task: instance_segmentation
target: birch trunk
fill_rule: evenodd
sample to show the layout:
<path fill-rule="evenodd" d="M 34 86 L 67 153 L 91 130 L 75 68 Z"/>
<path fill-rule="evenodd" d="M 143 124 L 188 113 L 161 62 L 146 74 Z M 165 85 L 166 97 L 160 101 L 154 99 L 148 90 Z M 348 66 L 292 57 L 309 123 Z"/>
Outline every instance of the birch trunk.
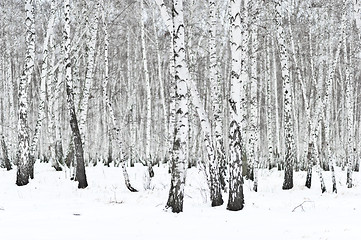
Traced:
<path fill-rule="evenodd" d="M 210 181 L 211 179 L 210 185 L 212 206 L 219 206 L 223 204 L 223 201 L 221 193 L 221 189 L 224 188 L 225 183 L 224 178 L 220 170 L 220 166 L 223 161 L 225 161 L 225 157 L 222 133 L 223 135 L 222 123 L 221 98 L 220 85 L 218 71 L 216 45 L 217 16 L 216 2 L 213 0 L 209 0 L 209 21 L 210 25 L 209 32 L 209 46 L 208 46 L 210 58 L 209 59 L 209 80 L 211 85 L 212 91 L 211 97 L 214 122 L 214 131 L 216 151 L 213 151 L 214 155 L 213 159 L 210 159 Z M 209 135 L 210 141 L 212 141 L 211 137 Z M 212 126 L 208 126 L 209 128 Z M 212 144 L 211 142 L 208 144 Z"/>
<path fill-rule="evenodd" d="M 18 186 L 22 186 L 28 184 L 29 180 L 29 167 L 31 164 L 29 143 L 28 122 L 28 101 L 27 97 L 28 93 L 28 87 L 32 79 L 32 75 L 34 70 L 35 46 L 34 13 L 34 4 L 32 0 L 25 0 L 25 11 L 26 17 L 25 22 L 26 30 L 25 39 L 26 49 L 24 69 L 22 75 L 20 79 L 18 93 L 18 138 L 18 157 L 17 176 L 16 183 Z"/>
<path fill-rule="evenodd" d="M 46 87 L 47 77 L 50 78 L 48 75 L 49 48 L 50 38 L 53 38 L 53 32 L 55 17 L 55 1 L 53 0 L 51 4 L 51 14 L 48 22 L 47 31 L 44 41 L 43 46 L 42 66 L 41 70 L 40 83 L 40 92 L 39 107 L 36 125 L 30 148 L 30 153 L 31 165 L 29 166 L 30 174 L 30 178 L 34 178 L 34 171 L 35 157 L 37 146 L 39 139 L 41 131 L 43 120 L 45 117 L 45 111 L 46 91 Z"/>
<path fill-rule="evenodd" d="M 62 170 L 60 164 L 63 160 L 58 158 L 57 157 L 56 143 L 57 145 L 56 136 L 55 111 L 54 106 L 54 99 L 56 99 L 55 94 L 56 90 L 55 89 L 56 80 L 53 71 L 49 71 L 51 69 L 55 66 L 55 53 L 54 30 L 53 25 L 55 18 L 56 6 L 56 0 L 51 0 L 51 15 L 54 19 L 52 19 L 53 23 L 51 24 L 51 28 L 49 38 L 49 48 L 51 56 L 49 60 L 49 64 L 48 71 L 47 85 L 48 105 L 48 118 L 49 120 L 48 127 L 50 155 L 50 159 L 52 166 L 58 171 Z M 50 20 L 49 23 L 50 25 Z"/>
<path fill-rule="evenodd" d="M 345 102 L 346 106 L 347 118 L 346 122 L 347 124 L 347 147 L 346 151 L 347 165 L 347 181 L 346 183 L 348 188 L 352 188 L 352 181 L 353 161 L 355 156 L 354 153 L 354 147 L 353 118 L 353 80 L 351 74 L 351 68 L 348 57 L 347 45 L 347 41 L 346 30 L 343 36 L 344 57 L 345 69 L 346 91 L 346 95 Z"/>
<path fill-rule="evenodd" d="M 252 52 L 250 60 L 251 79 L 250 82 L 250 107 L 249 130 L 249 152 L 248 150 L 249 155 L 248 160 L 252 163 L 254 183 L 253 190 L 257 193 L 258 182 L 258 178 L 257 174 L 259 161 L 258 160 L 259 144 L 258 113 L 258 80 L 257 63 L 258 39 L 257 33 L 258 19 L 257 4 L 253 0 L 252 5 L 253 10 L 252 13 L 251 33 L 252 43 L 251 48 Z"/>
<path fill-rule="evenodd" d="M 74 101 L 73 85 L 71 68 L 70 51 L 70 0 L 64 0 L 64 29 L 63 33 L 64 45 L 64 53 L 65 75 L 66 88 L 67 96 L 67 100 L 70 118 L 70 124 L 72 132 L 75 150 L 75 156 L 77 165 L 76 170 L 76 178 L 78 182 L 78 188 L 82 189 L 87 187 L 88 185 L 86 177 L 84 162 L 84 153 L 80 130 L 79 130 Z"/>
<path fill-rule="evenodd" d="M 141 35 L 142 53 L 143 67 L 145 83 L 146 95 L 146 115 L 145 138 L 145 157 L 148 169 L 148 182 L 146 185 L 150 187 L 150 180 L 154 175 L 152 167 L 152 157 L 150 152 L 151 146 L 151 118 L 152 114 L 151 101 L 151 90 L 149 72 L 148 68 L 147 51 L 145 40 L 145 25 L 144 27 L 145 17 L 146 13 L 144 7 L 143 0 L 140 0 L 141 16 Z"/>
<path fill-rule="evenodd" d="M 230 109 L 229 128 L 229 152 L 230 156 L 229 163 L 229 169 L 230 173 L 229 182 L 229 197 L 227 206 L 227 210 L 236 211 L 243 209 L 244 203 L 242 168 L 242 162 L 243 146 L 241 131 L 241 98 L 245 96 L 240 96 L 242 79 L 240 79 L 241 69 L 241 47 L 239 43 L 242 38 L 241 29 L 241 22 L 240 18 L 241 2 L 240 0 L 230 0 L 230 21 L 231 25 L 230 32 L 230 39 L 232 62 L 229 105 Z"/>
<path fill-rule="evenodd" d="M 87 49 L 87 61 L 85 77 L 85 83 L 83 91 L 83 97 L 80 104 L 79 110 L 79 114 L 80 118 L 79 125 L 83 147 L 85 149 L 87 148 L 86 143 L 87 143 L 86 138 L 86 125 L 88 109 L 89 98 L 90 94 L 90 90 L 93 80 L 93 75 L 95 64 L 95 54 L 97 39 L 98 25 L 98 21 L 99 1 L 97 1 L 95 9 L 95 14 L 94 19 L 90 26 L 89 36 L 86 51 Z"/>
<path fill-rule="evenodd" d="M 291 87 L 289 65 L 289 58 L 286 44 L 285 33 L 282 22 L 282 4 L 285 2 L 282 0 L 276 0 L 275 15 L 277 31 L 277 37 L 280 57 L 281 65 L 281 70 L 283 85 L 283 104 L 284 102 L 283 111 L 284 118 L 283 116 L 285 143 L 285 173 L 284 178 L 283 189 L 286 190 L 293 188 L 293 167 L 295 159 L 294 142 L 293 122 L 292 115 L 292 105 Z"/>
<path fill-rule="evenodd" d="M 267 133 L 268 155 L 268 161 L 267 159 L 269 171 L 273 167 L 275 162 L 274 157 L 274 137 L 273 133 L 274 121 L 273 113 L 274 115 L 274 107 L 272 99 L 272 89 L 271 68 L 270 48 L 269 43 L 270 45 L 270 40 L 268 36 L 267 36 L 265 40 L 264 46 L 266 50 L 265 63 L 265 80 L 267 85 L 266 88 L 266 93 L 267 115 Z"/>
<path fill-rule="evenodd" d="M 174 26 L 172 31 L 174 35 L 174 53 L 175 69 L 176 91 L 177 108 L 176 108 L 177 120 L 173 148 L 172 170 L 171 179 L 171 185 L 169 193 L 169 197 L 167 203 L 166 208 L 171 208 L 172 212 L 177 213 L 182 212 L 183 210 L 184 189 L 186 174 L 188 147 L 188 114 L 187 91 L 187 85 L 188 77 L 186 63 L 184 22 L 183 17 L 183 0 L 174 0 L 172 10 Z"/>

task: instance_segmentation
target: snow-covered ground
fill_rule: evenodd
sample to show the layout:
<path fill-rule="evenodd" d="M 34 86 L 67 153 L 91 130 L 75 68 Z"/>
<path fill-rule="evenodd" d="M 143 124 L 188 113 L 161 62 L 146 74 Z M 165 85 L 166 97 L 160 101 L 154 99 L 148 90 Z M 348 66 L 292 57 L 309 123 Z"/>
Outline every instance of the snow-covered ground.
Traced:
<path fill-rule="evenodd" d="M 232 212 L 226 210 L 226 204 L 216 208 L 210 207 L 207 186 L 202 173 L 195 169 L 188 170 L 184 212 L 178 215 L 164 210 L 169 188 L 169 176 L 166 168 L 155 168 L 155 177 L 152 181 L 151 190 L 143 190 L 144 168 L 138 165 L 134 168 L 128 168 L 133 185 L 140 191 L 132 194 L 125 188 L 120 168 L 98 166 L 87 168 L 88 188 L 81 190 L 77 190 L 77 183 L 70 181 L 64 172 L 56 172 L 46 164 L 37 164 L 35 178 L 27 186 L 19 187 L 15 185 L 15 170 L 8 172 L 3 169 L 0 170 L 0 240 L 69 240 L 156 239 L 215 239 L 219 240 L 231 238 L 238 239 L 361 239 L 361 200 L 360 173 L 354 173 L 354 188 L 348 190 L 345 185 L 345 173 L 338 169 L 337 174 L 339 194 L 328 193 L 321 194 L 318 176 L 314 173 L 311 190 L 304 187 L 305 172 L 294 173 L 295 187 L 288 191 L 281 190 L 283 173 L 275 170 L 259 172 L 259 193 L 252 192 L 252 183 L 247 181 L 244 186 L 246 206 L 242 211 Z M 326 171 L 325 178 L 328 190 L 331 189 L 330 173 Z M 227 195 L 223 195 L 226 203 Z"/>

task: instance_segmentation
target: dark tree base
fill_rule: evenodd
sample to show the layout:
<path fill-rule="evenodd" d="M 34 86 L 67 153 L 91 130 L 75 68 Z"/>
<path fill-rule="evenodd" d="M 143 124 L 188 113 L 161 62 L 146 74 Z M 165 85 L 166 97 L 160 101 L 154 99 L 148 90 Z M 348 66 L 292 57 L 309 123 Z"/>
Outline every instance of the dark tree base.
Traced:
<path fill-rule="evenodd" d="M 18 169 L 17 174 L 16 185 L 19 186 L 23 186 L 28 184 L 29 182 L 29 176 L 25 173 L 21 173 L 20 169 Z"/>
<path fill-rule="evenodd" d="M 127 187 L 129 191 L 134 192 L 138 192 L 138 190 L 134 188 L 129 184 L 128 183 Z"/>
<path fill-rule="evenodd" d="M 283 190 L 289 190 L 293 188 L 293 183 L 284 183 L 282 187 Z"/>
<path fill-rule="evenodd" d="M 311 187 L 312 172 L 312 170 L 308 170 L 307 173 L 305 186 L 310 189 Z"/>

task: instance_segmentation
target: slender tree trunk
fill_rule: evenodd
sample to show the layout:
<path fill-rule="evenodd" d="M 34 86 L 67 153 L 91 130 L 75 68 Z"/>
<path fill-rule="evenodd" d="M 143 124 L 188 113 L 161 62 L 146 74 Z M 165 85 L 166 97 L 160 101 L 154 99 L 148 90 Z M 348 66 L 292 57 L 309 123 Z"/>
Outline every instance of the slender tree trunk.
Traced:
<path fill-rule="evenodd" d="M 252 14 L 251 33 L 252 43 L 251 48 L 252 52 L 250 60 L 251 75 L 250 88 L 250 107 L 249 130 L 249 160 L 252 164 L 253 168 L 253 172 L 254 184 L 253 190 L 257 193 L 258 183 L 258 168 L 259 160 L 258 162 L 259 142 L 258 115 L 258 80 L 257 63 L 258 39 L 257 33 L 258 27 L 258 18 L 257 3 L 254 1 L 252 1 L 253 6 L 252 7 L 253 9 Z"/>
<path fill-rule="evenodd" d="M 247 109 L 248 103 L 248 97 L 249 75 L 249 18 L 248 9 L 251 2 L 248 0 L 244 0 L 242 5 L 241 3 L 240 29 L 241 33 L 239 41 L 241 41 L 240 70 L 240 97 L 240 111 L 239 115 L 240 119 L 240 131 L 243 133 L 247 133 L 248 131 L 247 121 L 248 117 L 248 113 Z M 252 163 L 249 159 L 246 149 L 242 149 L 242 167 L 243 169 L 242 174 L 247 176 L 247 178 L 253 180 L 253 170 Z M 247 134 L 243 134 L 242 137 L 242 147 L 246 148 Z"/>
<path fill-rule="evenodd" d="M 278 168 L 280 171 L 282 163 L 281 159 L 283 159 L 283 154 L 281 154 L 282 152 L 280 137 L 280 119 L 279 114 L 278 87 L 278 82 L 276 64 L 276 44 L 273 38 L 272 37 L 273 55 L 272 59 L 273 65 L 273 74 L 274 86 L 273 90 L 275 98 L 275 129 L 276 145 L 276 149 L 275 151 L 277 159 Z"/>
<path fill-rule="evenodd" d="M 55 95 L 56 89 L 55 91 L 56 80 L 53 71 L 48 71 L 47 87 L 48 99 L 48 117 L 49 121 L 48 126 L 49 141 L 50 159 L 52 165 L 57 171 L 61 171 L 62 169 L 60 165 L 62 159 L 57 158 L 56 141 L 56 135 L 55 112 L 55 107 L 54 105 L 56 93 Z M 49 45 L 51 56 L 49 60 L 49 65 L 48 69 L 52 69 L 55 65 L 55 54 L 54 31 L 52 23 L 49 38 Z M 56 0 L 51 0 L 51 16 L 55 19 L 56 4 Z M 49 23 L 50 25 L 50 20 Z"/>
<path fill-rule="evenodd" d="M 342 44 L 343 35 L 342 35 L 344 27 L 345 27 L 343 23 L 340 30 L 341 34 L 339 38 L 335 56 L 331 62 L 326 80 L 325 87 L 326 88 L 323 106 L 324 106 L 325 112 L 325 136 L 326 152 L 326 156 L 328 159 L 331 170 L 333 187 L 333 193 L 337 193 L 336 179 L 335 175 L 333 159 L 333 155 L 331 151 L 331 136 L 330 138 L 331 132 L 330 126 L 331 122 L 331 110 L 332 102 L 331 98 L 332 94 L 332 88 L 334 81 L 334 77 L 336 70 L 337 64 L 339 57 Z"/>
<path fill-rule="evenodd" d="M 145 138 L 145 157 L 148 168 L 148 180 L 147 186 L 151 187 L 150 186 L 150 180 L 154 175 L 152 167 L 152 157 L 150 152 L 151 146 L 151 124 L 152 120 L 151 115 L 152 117 L 151 90 L 150 79 L 149 75 L 147 55 L 147 51 L 145 39 L 145 25 L 144 27 L 145 17 L 146 13 L 144 7 L 143 0 L 140 0 L 141 16 L 141 38 L 142 48 L 143 68 L 145 81 L 146 97 L 146 115 Z"/>
<path fill-rule="evenodd" d="M 79 121 L 79 126 L 83 147 L 83 149 L 87 149 L 86 132 L 86 123 L 87 119 L 88 107 L 90 92 L 93 80 L 93 74 L 95 66 L 95 53 L 97 40 L 98 26 L 98 17 L 99 19 L 98 13 L 100 5 L 98 0 L 96 3 L 94 19 L 90 26 L 89 36 L 86 51 L 87 49 L 87 61 L 85 77 L 85 85 L 83 91 L 83 97 L 81 100 L 79 111 L 80 120 Z"/>
<path fill-rule="evenodd" d="M 106 106 L 108 107 L 109 113 L 112 123 L 112 128 L 114 132 L 115 137 L 118 143 L 118 147 L 120 152 L 121 164 L 123 174 L 125 182 L 125 184 L 130 191 L 133 192 L 137 192 L 137 190 L 131 186 L 129 176 L 126 169 L 123 146 L 120 135 L 121 131 L 117 124 L 117 121 L 114 114 L 113 108 L 108 96 L 106 87 L 107 88 L 109 76 L 109 66 L 108 51 L 109 43 L 108 34 L 107 23 L 105 15 L 105 9 L 103 9 L 102 18 L 103 23 L 104 41 L 104 57 L 105 71 L 105 75 L 103 81 L 103 96 L 105 99 Z"/>
<path fill-rule="evenodd" d="M 39 109 L 34 133 L 30 147 L 30 156 L 31 162 L 29 166 L 30 178 L 33 179 L 34 177 L 34 171 L 35 157 L 37 146 L 39 139 L 41 131 L 43 120 L 45 117 L 45 110 L 46 92 L 46 88 L 47 76 L 49 79 L 48 72 L 49 48 L 49 44 L 50 38 L 53 38 L 53 30 L 55 18 L 55 1 L 53 0 L 51 4 L 51 14 L 48 22 L 47 31 L 44 41 L 43 46 L 42 66 L 40 80 L 40 90 Z"/>
<path fill-rule="evenodd" d="M 274 107 L 272 99 L 272 86 L 271 71 L 270 46 L 269 47 L 270 41 L 268 35 L 265 40 L 265 44 L 264 45 L 266 50 L 265 63 L 265 79 L 267 83 L 266 90 L 267 117 L 267 128 L 268 158 L 267 163 L 268 161 L 268 168 L 271 169 L 274 165 L 275 162 L 274 157 L 274 137 L 273 133 L 274 121 L 273 113 L 274 115 Z"/>
<path fill-rule="evenodd" d="M 347 127 L 347 147 L 346 151 L 347 165 L 347 187 L 352 189 L 352 181 L 353 161 L 355 156 L 354 153 L 354 147 L 353 118 L 353 81 L 350 66 L 348 58 L 347 43 L 347 37 L 346 32 L 343 35 L 344 58 L 345 68 L 346 90 L 346 97 L 345 101 L 347 114 L 347 121 L 346 119 Z"/>
<path fill-rule="evenodd" d="M 283 109 L 283 115 L 285 143 L 285 173 L 284 178 L 283 189 L 286 190 L 293 188 L 293 166 L 295 161 L 294 140 L 293 122 L 292 113 L 292 97 L 290 76 L 289 65 L 289 58 L 286 44 L 285 33 L 282 23 L 282 4 L 285 2 L 282 0 L 276 0 L 275 16 L 277 29 L 277 37 L 280 55 L 281 67 L 281 71 L 283 83 L 283 100 L 284 104 Z"/>

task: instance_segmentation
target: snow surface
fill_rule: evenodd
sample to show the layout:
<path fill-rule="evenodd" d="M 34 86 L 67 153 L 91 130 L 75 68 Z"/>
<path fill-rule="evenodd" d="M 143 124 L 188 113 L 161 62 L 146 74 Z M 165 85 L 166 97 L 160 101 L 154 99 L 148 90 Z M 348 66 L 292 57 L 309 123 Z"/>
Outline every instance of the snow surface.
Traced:
<path fill-rule="evenodd" d="M 120 168 L 98 166 L 86 168 L 89 187 L 82 190 L 77 189 L 77 183 L 69 180 L 65 172 L 56 172 L 47 164 L 36 164 L 35 177 L 27 186 L 19 187 L 15 185 L 16 171 L 0 170 L 0 240 L 71 240 L 154 239 L 237 239 L 361 239 L 361 228 L 359 222 L 361 215 L 361 200 L 360 173 L 354 173 L 354 188 L 347 189 L 345 183 L 346 172 L 337 171 L 339 194 L 328 193 L 321 194 L 318 177 L 314 172 L 311 190 L 304 187 L 305 172 L 295 173 L 295 186 L 292 190 L 282 191 L 283 172 L 262 170 L 259 173 L 259 193 L 252 192 L 252 182 L 246 181 L 244 187 L 246 205 L 242 211 L 232 212 L 226 210 L 226 203 L 222 206 L 214 208 L 210 207 L 208 189 L 202 172 L 194 168 L 188 170 L 185 192 L 184 213 L 176 214 L 163 210 L 168 196 L 170 176 L 166 167 L 155 168 L 155 175 L 151 185 L 151 190 L 144 190 L 143 182 L 145 168 L 139 165 L 133 168 L 128 168 L 131 181 L 140 192 L 132 193 L 126 189 Z M 329 171 L 324 173 L 328 191 L 331 189 L 331 180 Z M 224 194 L 225 203 L 228 196 Z"/>

